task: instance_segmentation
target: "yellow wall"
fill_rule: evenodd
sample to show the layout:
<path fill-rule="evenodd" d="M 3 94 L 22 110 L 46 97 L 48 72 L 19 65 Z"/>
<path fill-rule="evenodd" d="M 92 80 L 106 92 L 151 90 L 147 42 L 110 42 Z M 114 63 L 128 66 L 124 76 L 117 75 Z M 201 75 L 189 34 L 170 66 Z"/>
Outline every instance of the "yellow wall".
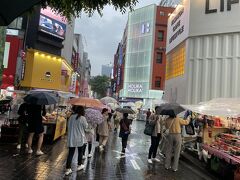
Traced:
<path fill-rule="evenodd" d="M 174 50 L 170 52 L 167 56 L 166 71 L 166 80 L 174 78 L 180 76 L 184 75 L 185 59 L 186 59 L 185 50 L 185 44 L 182 44 Z"/>
<path fill-rule="evenodd" d="M 24 87 L 38 88 L 51 89 L 57 90 L 68 91 L 69 84 L 70 80 L 68 78 L 67 80 L 67 84 L 65 84 L 64 90 L 61 81 L 61 76 L 62 64 L 64 60 L 60 57 L 55 56 L 53 55 L 38 51 L 30 50 L 28 50 L 27 53 L 26 63 L 25 76 L 24 80 L 21 82 L 21 86 Z M 50 77 L 46 77 L 46 72 L 50 72 L 51 76 Z M 71 71 L 69 67 L 69 71 L 68 74 L 71 74 Z M 71 76 L 68 77 L 71 78 Z"/>

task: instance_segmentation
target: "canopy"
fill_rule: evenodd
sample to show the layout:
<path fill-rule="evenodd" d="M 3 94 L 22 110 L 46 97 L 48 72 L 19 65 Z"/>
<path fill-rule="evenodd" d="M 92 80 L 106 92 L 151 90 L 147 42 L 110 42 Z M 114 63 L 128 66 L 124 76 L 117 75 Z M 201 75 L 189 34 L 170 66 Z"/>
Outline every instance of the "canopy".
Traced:
<path fill-rule="evenodd" d="M 10 24 L 13 20 L 21 15 L 25 12 L 29 10 L 35 5 L 41 2 L 40 1 L 40 0 L 5 0 L 1 0 L 0 12 L 0 26 L 6 26 Z"/>
<path fill-rule="evenodd" d="M 213 116 L 230 117 L 240 117 L 240 98 L 217 98 L 207 102 L 202 102 L 197 105 L 182 105 L 185 109 L 190 110 L 197 113 L 205 115 Z"/>

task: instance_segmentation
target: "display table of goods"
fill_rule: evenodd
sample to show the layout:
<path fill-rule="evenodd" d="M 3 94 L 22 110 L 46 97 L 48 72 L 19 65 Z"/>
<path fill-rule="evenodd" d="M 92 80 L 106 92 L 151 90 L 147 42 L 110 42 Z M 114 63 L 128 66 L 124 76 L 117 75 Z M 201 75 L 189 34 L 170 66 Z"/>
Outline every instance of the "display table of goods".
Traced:
<path fill-rule="evenodd" d="M 60 137 L 64 135 L 66 132 L 67 123 L 65 111 L 60 111 L 58 110 L 51 113 L 52 114 L 48 113 L 46 114 L 45 119 L 43 122 L 44 126 L 45 138 L 46 141 L 52 142 L 56 140 Z"/>
<path fill-rule="evenodd" d="M 217 136 L 215 141 L 209 145 L 205 144 L 203 145 L 203 149 L 204 149 L 209 152 L 208 153 L 213 155 L 221 159 L 223 159 L 227 162 L 231 164 L 240 164 L 240 136 L 235 135 L 226 133 L 222 133 Z"/>

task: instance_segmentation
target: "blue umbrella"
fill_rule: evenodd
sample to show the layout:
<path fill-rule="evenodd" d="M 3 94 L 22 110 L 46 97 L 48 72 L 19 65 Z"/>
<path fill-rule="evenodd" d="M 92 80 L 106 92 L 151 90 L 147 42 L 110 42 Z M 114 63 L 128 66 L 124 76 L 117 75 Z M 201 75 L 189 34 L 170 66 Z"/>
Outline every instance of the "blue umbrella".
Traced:
<path fill-rule="evenodd" d="M 33 93 L 28 95 L 23 98 L 25 102 L 29 104 L 42 105 L 47 105 L 56 104 L 58 101 L 57 97 L 56 97 L 53 95 L 49 93 L 45 92 L 35 92 Z"/>

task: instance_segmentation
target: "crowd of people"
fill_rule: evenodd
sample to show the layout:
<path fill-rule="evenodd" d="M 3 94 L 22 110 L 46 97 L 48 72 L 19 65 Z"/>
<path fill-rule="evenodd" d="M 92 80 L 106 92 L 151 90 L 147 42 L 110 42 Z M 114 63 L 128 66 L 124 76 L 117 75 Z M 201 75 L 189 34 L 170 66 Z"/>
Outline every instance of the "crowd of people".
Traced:
<path fill-rule="evenodd" d="M 78 151 L 78 163 L 77 170 L 81 171 L 84 167 L 83 159 L 92 157 L 92 151 L 93 143 L 95 140 L 99 142 L 99 147 L 98 145 L 99 152 L 103 152 L 106 147 L 109 138 L 109 134 L 113 129 L 116 134 L 120 128 L 118 136 L 121 138 L 122 147 L 121 154 L 125 155 L 129 135 L 131 134 L 132 119 L 128 118 L 128 113 L 122 113 L 111 111 L 111 113 L 107 108 L 102 109 L 103 122 L 94 127 L 91 123 L 88 123 L 85 117 L 85 108 L 82 106 L 73 106 L 71 115 L 68 120 L 67 141 L 67 146 L 69 150 L 67 159 L 65 176 L 72 173 L 71 165 L 76 148 Z M 178 164 L 181 148 L 182 141 L 181 130 L 181 126 L 189 124 L 189 118 L 184 120 L 174 115 L 164 116 L 157 115 L 149 109 L 146 113 L 146 123 L 150 124 L 154 127 L 151 135 L 151 144 L 149 148 L 147 161 L 150 165 L 154 162 L 160 162 L 160 159 L 157 158 L 157 154 L 160 143 L 164 139 L 163 136 L 165 136 L 166 144 L 161 153 L 165 155 L 165 169 L 170 169 L 174 171 L 178 171 Z M 43 155 L 41 148 L 43 141 L 44 130 L 43 128 L 42 119 L 46 113 L 45 106 L 33 105 L 30 106 L 24 102 L 18 110 L 19 118 L 18 118 L 20 126 L 19 140 L 17 148 L 21 148 L 24 144 L 28 150 L 29 154 L 33 153 L 32 144 L 34 134 L 38 134 L 38 140 L 36 152 L 37 155 Z M 28 131 L 28 137 L 24 139 L 24 132 Z M 172 155 L 174 160 L 172 161 Z"/>

